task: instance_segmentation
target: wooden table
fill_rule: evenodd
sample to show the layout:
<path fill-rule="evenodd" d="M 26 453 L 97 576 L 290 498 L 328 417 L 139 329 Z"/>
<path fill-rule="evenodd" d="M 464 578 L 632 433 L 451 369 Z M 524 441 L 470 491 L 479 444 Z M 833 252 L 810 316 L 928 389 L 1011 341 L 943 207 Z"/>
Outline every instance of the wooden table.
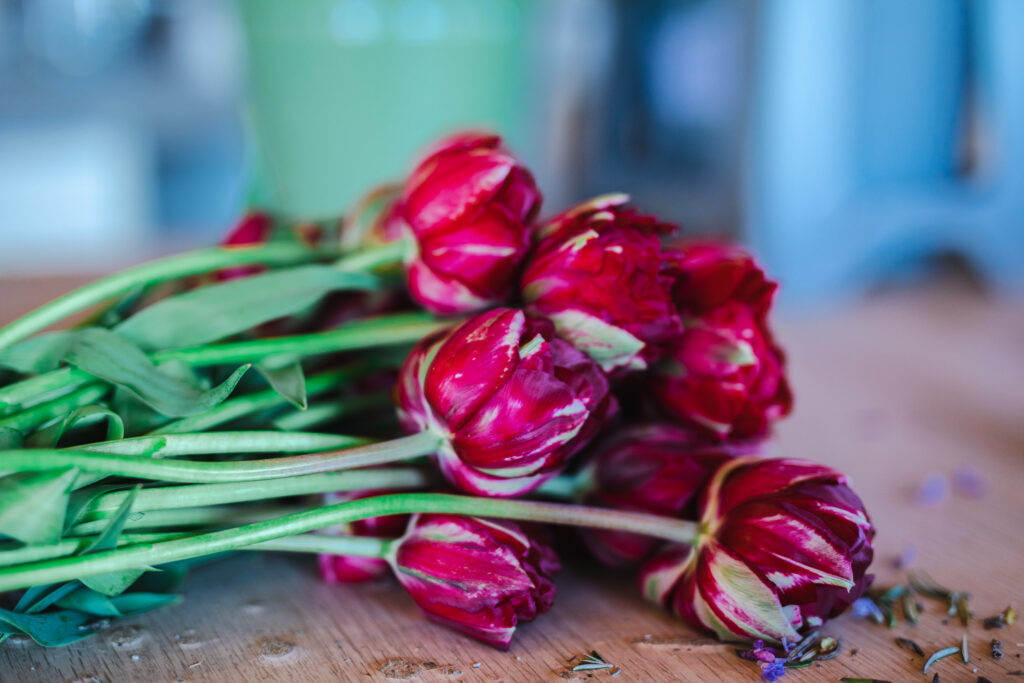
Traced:
<path fill-rule="evenodd" d="M 902 578 L 892 562 L 912 543 L 918 549 L 917 565 L 951 588 L 970 590 L 972 608 L 984 618 L 1013 603 L 1024 613 L 1024 307 L 953 288 L 936 287 L 877 299 L 840 312 L 803 317 L 782 317 L 777 328 L 791 358 L 797 401 L 796 414 L 781 426 L 776 453 L 821 460 L 850 474 L 878 528 L 875 572 L 883 585 Z M 631 576 L 603 575 L 584 558 L 568 558 L 553 611 L 520 629 L 509 653 L 498 652 L 425 622 L 397 585 L 387 582 L 355 587 L 323 585 L 308 561 L 291 557 L 245 555 L 196 570 L 180 605 L 120 623 L 92 639 L 52 651 L 13 638 L 0 648 L 0 681 L 98 680 L 102 681 L 319 681 L 352 680 L 494 681 L 587 680 L 590 675 L 567 668 L 570 657 L 594 649 L 621 669 L 620 681 L 758 681 L 757 667 L 736 657 L 732 648 L 707 640 L 638 598 Z M 894 645 L 894 636 L 908 636 L 929 652 L 958 643 L 964 630 L 930 601 L 919 625 L 900 624 L 892 630 L 846 616 L 828 627 L 843 639 L 844 651 L 837 659 L 786 675 L 789 682 L 836 681 L 845 675 L 903 681 L 928 680 L 938 671 L 943 682 L 974 681 L 980 674 L 994 681 L 1015 681 L 1006 672 L 1024 669 L 1024 622 L 999 631 L 986 631 L 974 620 L 967 630 L 973 661 L 966 667 L 958 657 L 942 660 L 922 677 L 922 659 Z M 990 490 L 979 499 L 952 492 L 945 502 L 929 507 L 913 500 L 927 475 L 949 475 L 961 467 L 972 467 L 987 478 Z M 72 285 L 68 280 L 0 282 L 0 320 L 6 320 Z M 1001 638 L 1006 656 L 998 662 L 989 655 L 989 639 Z M 593 672 L 595 683 L 609 674 Z"/>

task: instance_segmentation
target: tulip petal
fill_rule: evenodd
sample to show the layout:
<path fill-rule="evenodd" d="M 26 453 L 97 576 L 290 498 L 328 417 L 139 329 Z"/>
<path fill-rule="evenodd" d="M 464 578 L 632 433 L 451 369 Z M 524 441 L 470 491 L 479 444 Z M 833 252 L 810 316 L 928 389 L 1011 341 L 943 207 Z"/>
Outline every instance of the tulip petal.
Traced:
<path fill-rule="evenodd" d="M 632 369 L 642 369 L 646 367 L 646 363 L 640 355 L 645 346 L 644 342 L 624 329 L 579 310 L 573 309 L 566 309 L 549 314 L 549 319 L 554 323 L 559 335 L 587 354 L 606 371 L 622 367 Z"/>
<path fill-rule="evenodd" d="M 792 616 L 785 611 L 770 584 L 752 571 L 750 567 L 718 543 L 709 542 L 701 548 L 697 564 L 695 610 L 703 622 L 722 637 L 733 635 L 753 639 L 779 641 L 784 637 L 794 642 L 799 636 L 791 621 Z"/>
<path fill-rule="evenodd" d="M 476 152 L 472 151 L 460 154 L 442 155 L 429 159 L 416 170 L 407 184 L 409 191 L 402 199 L 405 215 L 414 234 L 421 239 L 434 230 L 465 219 L 497 193 L 517 163 L 508 155 L 487 150 Z"/>
<path fill-rule="evenodd" d="M 716 475 L 706 492 L 708 499 L 715 502 L 715 515 L 724 515 L 734 508 L 752 499 L 761 497 L 768 493 L 776 493 L 793 488 L 805 482 L 815 482 L 838 484 L 846 484 L 846 478 L 834 469 L 810 461 L 795 459 L 778 459 L 760 460 L 745 458 L 727 463 Z M 704 513 L 709 515 L 707 506 Z"/>
<path fill-rule="evenodd" d="M 452 445 L 456 453 L 471 466 L 488 472 L 516 476 L 536 473 L 541 467 L 551 466 L 547 459 L 575 437 L 589 417 L 586 406 L 564 383 L 547 373 L 519 368 L 505 383 L 453 436 Z"/>
<path fill-rule="evenodd" d="M 426 372 L 424 383 L 426 397 L 452 431 L 459 430 L 470 417 L 504 385 L 516 367 L 521 336 L 525 327 L 525 316 L 521 311 L 510 309 L 494 309 L 470 319 L 455 329 L 441 346 Z"/>

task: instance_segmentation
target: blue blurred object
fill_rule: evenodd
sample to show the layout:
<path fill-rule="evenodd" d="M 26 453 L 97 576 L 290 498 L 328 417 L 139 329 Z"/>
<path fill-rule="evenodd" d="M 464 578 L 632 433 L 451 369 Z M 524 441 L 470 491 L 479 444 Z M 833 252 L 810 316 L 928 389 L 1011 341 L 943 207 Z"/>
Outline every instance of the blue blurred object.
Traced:
<path fill-rule="evenodd" d="M 783 284 L 788 302 L 812 303 L 853 296 L 944 253 L 962 254 L 976 271 L 1004 290 L 1024 291 L 1024 92 L 1024 3 L 1019 0 L 905 0 L 895 3 L 884 0 L 780 0 L 762 5 L 757 38 L 746 191 L 746 234 L 771 271 Z"/>

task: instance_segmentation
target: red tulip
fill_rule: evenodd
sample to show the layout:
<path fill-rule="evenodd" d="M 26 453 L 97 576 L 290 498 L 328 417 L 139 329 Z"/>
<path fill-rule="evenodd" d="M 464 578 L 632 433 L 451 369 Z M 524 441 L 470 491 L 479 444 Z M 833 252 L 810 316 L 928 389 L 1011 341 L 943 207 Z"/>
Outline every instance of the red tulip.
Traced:
<path fill-rule="evenodd" d="M 641 589 L 647 598 L 672 610 L 677 616 L 726 640 L 795 641 L 801 628 L 818 625 L 839 613 L 860 597 L 872 578 L 864 574 L 873 557 L 872 542 L 874 531 L 860 498 L 848 487 L 846 477 L 827 467 L 803 460 L 735 458 L 719 466 L 699 500 L 701 532 L 692 547 L 670 546 L 646 564 L 641 573 Z"/>
<path fill-rule="evenodd" d="M 603 444 L 592 461 L 590 475 L 592 480 L 585 498 L 586 504 L 691 519 L 696 517 L 696 496 L 719 465 L 735 455 L 754 452 L 759 446 L 755 443 L 725 443 L 710 439 L 702 432 L 666 424 L 654 424 L 629 428 L 616 434 Z M 588 529 L 583 532 L 588 545 L 598 558 L 610 566 L 631 566 L 648 559 L 662 543 L 655 538 L 622 532 Z"/>
<path fill-rule="evenodd" d="M 786 378 L 784 354 L 776 344 L 767 323 L 767 316 L 776 287 L 748 254 L 737 247 L 705 244 L 695 244 L 670 253 L 677 267 L 673 296 L 679 310 L 684 329 L 670 344 L 666 358 L 654 370 L 651 387 L 654 397 L 666 413 L 687 423 L 700 426 L 721 437 L 746 438 L 765 435 L 772 423 L 790 412 L 793 398 Z"/>
<path fill-rule="evenodd" d="M 556 337 L 547 322 L 528 320 L 521 310 L 502 308 L 476 315 L 448 332 L 426 338 L 411 353 L 402 368 L 396 392 L 399 417 L 408 432 L 433 431 L 444 439 L 436 457 L 447 479 L 469 493 L 491 496 L 513 496 L 525 493 L 557 473 L 569 457 L 589 441 L 616 406 L 605 376 L 593 362 L 571 345 Z"/>
<path fill-rule="evenodd" d="M 244 215 L 229 231 L 220 242 L 222 246 L 233 246 L 256 245 L 266 243 L 272 233 L 274 225 L 273 217 L 268 213 L 260 211 L 252 211 Z M 261 266 L 239 266 L 220 270 L 216 274 L 217 280 L 231 280 L 261 272 L 266 269 Z"/>
<path fill-rule="evenodd" d="M 321 578 L 328 583 L 351 583 L 367 581 L 386 575 L 390 570 L 387 560 L 380 558 L 343 555 L 319 554 L 318 559 Z M 398 538 L 404 533 L 409 521 L 409 515 L 390 515 L 390 516 L 367 518 L 322 530 L 322 533 L 381 538 Z M 370 490 L 324 494 L 324 504 L 331 504 L 391 493 L 385 490 Z"/>
<path fill-rule="evenodd" d="M 531 173 L 504 149 L 499 136 L 480 133 L 463 133 L 447 139 L 438 144 L 413 172 L 385 222 L 393 235 L 396 225 L 413 238 L 416 248 L 406 265 L 410 293 L 423 306 L 432 312 L 443 315 L 469 312 L 502 302 L 510 293 L 529 244 L 528 226 L 539 210 L 542 198 Z"/>
<path fill-rule="evenodd" d="M 449 515 L 422 515 L 415 517 L 408 533 L 398 544 L 393 561 L 395 575 L 428 618 L 501 649 L 507 649 L 518 623 L 529 621 L 550 608 L 555 595 L 554 576 L 561 567 L 554 551 L 515 523 Z"/>
<path fill-rule="evenodd" d="M 528 312 L 551 319 L 559 334 L 589 355 L 606 370 L 618 368 L 643 368 L 659 353 L 658 346 L 680 332 L 680 321 L 670 297 L 671 280 L 667 272 L 671 264 L 664 260 L 659 235 L 673 229 L 651 216 L 645 216 L 626 206 L 628 199 L 625 195 L 607 195 L 582 204 L 557 217 L 538 231 L 539 240 L 535 252 L 528 261 L 522 280 L 522 291 Z"/>

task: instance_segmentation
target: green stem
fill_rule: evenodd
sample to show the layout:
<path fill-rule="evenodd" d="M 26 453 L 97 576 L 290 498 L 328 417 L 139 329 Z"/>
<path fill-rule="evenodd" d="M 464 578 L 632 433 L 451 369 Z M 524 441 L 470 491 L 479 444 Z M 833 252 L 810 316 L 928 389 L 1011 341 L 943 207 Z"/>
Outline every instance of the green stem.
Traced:
<path fill-rule="evenodd" d="M 5 544 L 0 550 L 0 566 L 10 566 L 77 554 L 86 548 L 96 538 L 85 536 L 65 539 L 51 545 L 26 545 L 8 548 L 14 544 Z M 194 533 L 171 532 L 173 533 L 153 533 L 123 534 L 118 537 L 117 543 L 118 547 L 142 543 L 151 543 L 164 541 L 183 537 Z"/>
<path fill-rule="evenodd" d="M 309 507 L 253 506 L 208 506 L 204 507 L 156 510 L 132 514 L 124 524 L 124 528 L 131 529 L 165 530 L 169 527 L 179 531 L 184 527 L 203 527 L 221 529 L 241 524 L 248 524 L 276 518 L 283 511 L 290 513 L 305 511 Z M 99 519 L 75 524 L 68 533 L 74 536 L 85 536 L 101 534 L 109 524 L 109 519 Z"/>
<path fill-rule="evenodd" d="M 312 261 L 323 254 L 298 245 L 274 244 L 254 247 L 213 248 L 189 252 L 153 261 L 106 276 L 55 299 L 8 324 L 0 329 L 0 349 L 6 348 L 36 332 L 40 331 L 76 312 L 126 292 L 139 285 L 159 282 L 208 272 L 227 267 L 254 264 L 261 264 L 271 266 L 292 264 Z"/>
<path fill-rule="evenodd" d="M 170 360 L 178 360 L 194 366 L 203 366 L 232 363 L 255 362 L 263 358 L 280 354 L 306 356 L 400 344 L 412 344 L 432 332 L 451 325 L 451 321 L 438 321 L 428 314 L 409 313 L 355 321 L 331 331 L 285 337 L 249 340 L 182 349 L 160 351 L 151 355 L 151 359 L 158 363 Z"/>
<path fill-rule="evenodd" d="M 211 483 L 261 480 L 357 468 L 394 462 L 434 453 L 440 443 L 440 438 L 429 431 L 413 435 L 385 442 L 320 453 L 234 462 L 202 462 L 163 460 L 97 452 L 93 446 L 72 450 L 42 449 L 0 451 L 0 472 L 34 471 L 76 466 L 83 472 L 187 483 Z M 252 442 L 223 443 L 224 452 L 254 451 L 262 441 L 254 435 Z M 192 436 L 197 448 L 218 433 L 177 436 Z M 117 442 L 107 442 L 105 449 L 112 450 Z M 170 440 L 173 435 L 147 438 Z M 265 438 L 275 433 L 253 432 Z M 307 438 L 285 433 L 284 437 Z M 158 451 L 165 458 L 168 454 Z"/>
<path fill-rule="evenodd" d="M 392 539 L 326 534 L 303 534 L 266 541 L 242 549 L 246 550 L 269 551 L 278 551 L 383 558 L 388 557 L 396 541 Z"/>
<path fill-rule="evenodd" d="M 334 263 L 339 270 L 370 270 L 378 267 L 390 265 L 402 262 L 405 256 L 413 246 L 408 239 L 399 239 L 382 245 L 363 249 L 341 258 Z"/>
<path fill-rule="evenodd" d="M 276 428 L 287 431 L 308 429 L 312 426 L 324 423 L 345 416 L 354 414 L 373 409 L 391 406 L 391 397 L 386 391 L 378 393 L 348 397 L 329 403 L 313 405 L 305 410 L 294 410 L 274 419 L 273 423 Z"/>
<path fill-rule="evenodd" d="M 607 529 L 649 535 L 680 543 L 692 543 L 697 536 L 697 523 L 647 514 L 553 503 L 544 503 L 425 493 L 410 493 L 367 498 L 295 513 L 260 522 L 185 538 L 74 557 L 53 559 L 0 570 L 0 592 L 117 571 L 156 565 L 241 548 L 259 543 L 371 517 L 399 514 L 440 513 L 502 518 Z"/>
<path fill-rule="evenodd" d="M 6 428 L 24 432 L 29 431 L 45 423 L 54 418 L 63 416 L 78 407 L 88 405 L 98 400 L 108 393 L 109 385 L 95 383 L 84 386 L 62 396 L 0 419 L 0 428 Z"/>
<path fill-rule="evenodd" d="M 283 406 L 290 402 L 274 389 L 268 389 L 231 398 L 200 414 L 175 420 L 152 431 L 151 435 L 204 431 L 251 414 Z M 306 379 L 306 393 L 308 397 L 317 396 L 375 370 L 378 366 L 372 362 L 317 374 Z"/>
<path fill-rule="evenodd" d="M 66 392 L 95 380 L 95 377 L 76 368 L 65 367 L 57 370 L 28 378 L 8 385 L 0 389 L 0 406 L 18 407 L 24 409 L 50 398 L 57 392 Z M 0 410 L 0 415 L 5 411 Z"/>
<path fill-rule="evenodd" d="M 135 512 L 226 504 L 321 493 L 384 489 L 407 490 L 421 489 L 436 483 L 436 478 L 421 468 L 393 468 L 359 470 L 306 475 L 279 480 L 218 484 L 167 486 L 143 489 L 137 492 L 131 510 Z M 93 519 L 97 513 L 114 513 L 132 493 L 127 491 L 117 491 L 104 494 L 91 501 L 82 512 L 84 518 Z"/>
<path fill-rule="evenodd" d="M 366 444 L 367 440 L 360 437 L 306 432 L 244 431 L 218 432 L 143 436 L 88 444 L 59 450 L 63 453 L 80 452 L 127 456 L 137 459 L 141 456 L 148 458 L 170 458 L 186 456 L 249 453 L 301 453 L 320 452 Z M 0 450 L 0 466 L 4 463 L 5 452 Z"/>

